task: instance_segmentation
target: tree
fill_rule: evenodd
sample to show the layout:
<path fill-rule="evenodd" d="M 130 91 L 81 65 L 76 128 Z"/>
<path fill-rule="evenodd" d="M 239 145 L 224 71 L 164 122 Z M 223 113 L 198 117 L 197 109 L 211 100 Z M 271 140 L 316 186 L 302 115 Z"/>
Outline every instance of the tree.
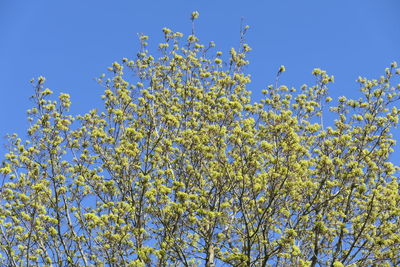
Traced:
<path fill-rule="evenodd" d="M 259 102 L 252 101 L 246 87 L 251 78 L 244 72 L 250 47 L 243 41 L 247 26 L 241 30 L 241 45 L 239 50 L 231 49 L 227 58 L 212 49 L 215 44 L 203 45 L 194 34 L 194 30 L 183 42 L 181 33 L 164 28 L 165 42 L 159 45 L 159 58 L 152 57 L 147 50 L 147 36 L 140 36 L 141 49 L 134 61 L 126 58 L 110 67 L 108 78 L 104 74 L 97 80 L 104 88 L 104 107 L 92 110 L 82 116 L 69 115 L 70 95 L 62 93 L 56 101 L 51 98 L 52 91 L 44 87 L 45 79 L 41 77 L 34 81 L 34 106 L 28 112 L 31 124 L 25 141 L 15 135 L 10 136 L 8 152 L 0 170 L 4 177 L 0 193 L 0 249 L 2 266 L 181 266 L 344 266 L 400 265 L 400 201 L 396 167 L 388 160 L 395 144 L 390 131 L 398 124 L 399 111 L 394 105 L 400 98 L 399 86 L 393 85 L 400 72 L 394 62 L 378 80 L 358 79 L 362 96 L 355 100 L 342 97 L 329 110 L 328 86 L 334 79 L 324 71 L 316 68 L 312 73 L 317 80 L 314 86 L 303 86 L 299 91 L 279 84 L 279 77 L 286 71 L 283 66 L 278 70 L 276 84 L 266 87 Z"/>

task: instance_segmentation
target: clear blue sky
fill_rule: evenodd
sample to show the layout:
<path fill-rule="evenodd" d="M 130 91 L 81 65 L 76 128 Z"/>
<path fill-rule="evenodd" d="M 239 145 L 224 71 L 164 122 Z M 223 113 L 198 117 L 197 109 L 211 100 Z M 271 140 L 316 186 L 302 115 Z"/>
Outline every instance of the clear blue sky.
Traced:
<path fill-rule="evenodd" d="M 73 114 L 82 113 L 100 104 L 101 87 L 92 79 L 102 74 L 111 63 L 124 57 L 135 57 L 138 48 L 137 33 L 144 33 L 150 36 L 150 43 L 157 44 L 162 38 L 161 28 L 166 26 L 186 34 L 190 32 L 189 14 L 196 9 L 201 13 L 197 21 L 196 32 L 205 43 L 214 40 L 219 50 L 228 51 L 230 47 L 238 45 L 241 17 L 251 27 L 246 39 L 253 49 L 250 55 L 251 64 L 247 71 L 252 77 L 251 89 L 256 100 L 264 86 L 273 83 L 275 74 L 281 64 L 285 65 L 287 70 L 280 81 L 285 84 L 298 87 L 305 83 L 312 84 L 311 70 L 316 67 L 323 68 L 335 76 L 335 83 L 331 88 L 333 96 L 358 96 L 358 86 L 354 80 L 360 75 L 372 78 L 380 76 L 391 61 L 400 61 L 399 49 L 400 39 L 400 0 L 361 0 L 301 1 L 297 0 L 253 1 L 216 0 L 200 1 L 177 0 L 161 1 L 108 0 L 30 1 L 0 0 L 0 136 L 15 132 L 23 134 L 27 126 L 25 111 L 32 105 L 28 99 L 32 91 L 29 80 L 40 75 L 47 77 L 47 84 L 56 94 L 63 92 L 71 94 Z"/>

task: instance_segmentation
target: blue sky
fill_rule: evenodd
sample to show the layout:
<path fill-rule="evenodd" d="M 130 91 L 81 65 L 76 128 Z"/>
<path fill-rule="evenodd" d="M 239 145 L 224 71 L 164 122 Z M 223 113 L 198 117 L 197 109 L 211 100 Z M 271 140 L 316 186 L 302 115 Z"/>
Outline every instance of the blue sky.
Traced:
<path fill-rule="evenodd" d="M 92 79 L 102 74 L 111 63 L 124 57 L 134 57 L 138 49 L 137 33 L 144 33 L 150 36 L 150 43 L 157 44 L 163 36 L 161 30 L 164 26 L 186 34 L 190 33 L 191 25 L 188 15 L 195 10 L 200 11 L 200 17 L 196 22 L 196 32 L 204 42 L 215 41 L 218 50 L 227 51 L 233 46 L 237 47 L 239 40 L 239 30 L 241 18 L 251 27 L 246 39 L 253 49 L 249 58 L 251 63 L 247 70 L 253 81 L 250 87 L 256 100 L 262 89 L 272 82 L 280 65 L 285 65 L 287 70 L 281 78 L 281 83 L 296 87 L 313 82 L 312 69 L 319 66 L 335 76 L 335 84 L 330 88 L 334 97 L 342 95 L 353 97 L 358 95 L 358 86 L 354 80 L 360 75 L 371 78 L 379 77 L 391 61 L 400 61 L 399 51 L 400 35 L 400 0 L 343 0 L 319 1 L 315 0 L 245 1 L 224 0 L 204 1 L 173 0 L 165 1 L 117 1 L 86 0 L 52 1 L 24 1 L 0 0 L 0 126 L 0 136 L 15 132 L 23 135 L 27 125 L 25 110 L 32 106 L 28 99 L 32 92 L 29 80 L 40 75 L 47 77 L 46 86 L 58 93 L 63 92 L 71 94 L 73 114 L 80 114 L 101 104 L 100 96 L 103 89 Z"/>

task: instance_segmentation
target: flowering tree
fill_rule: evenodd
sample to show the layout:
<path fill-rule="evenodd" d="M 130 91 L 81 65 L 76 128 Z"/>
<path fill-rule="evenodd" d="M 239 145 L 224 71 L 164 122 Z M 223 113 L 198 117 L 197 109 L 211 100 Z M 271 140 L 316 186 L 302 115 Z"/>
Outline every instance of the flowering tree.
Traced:
<path fill-rule="evenodd" d="M 34 81 L 34 107 L 28 111 L 31 124 L 25 141 L 14 135 L 10 137 L 9 150 L 0 170 L 4 177 L 0 190 L 0 262 L 2 266 L 267 266 L 343 266 L 400 265 L 400 198 L 395 166 L 388 160 L 395 143 L 390 132 L 398 123 L 399 110 L 393 105 L 400 97 L 399 86 L 392 85 L 399 73 L 394 62 L 378 80 L 358 79 L 362 96 L 356 100 L 340 97 L 336 106 L 328 107 L 330 100 L 327 89 L 334 78 L 318 68 L 313 71 L 317 83 L 297 90 L 279 84 L 279 78 L 285 70 L 283 66 L 278 71 L 276 84 L 266 87 L 259 102 L 252 101 L 246 86 L 251 80 L 242 70 L 249 63 L 245 58 L 250 48 L 244 41 L 245 27 L 242 31 L 241 49 L 231 49 L 228 56 L 200 43 L 194 32 L 183 42 L 181 33 L 164 28 L 165 42 L 159 45 L 159 57 L 155 58 L 147 50 L 147 36 L 141 36 L 141 50 L 135 59 L 123 59 L 109 68 L 109 74 L 97 79 L 104 88 L 104 107 L 90 111 L 82 116 L 69 116 L 70 96 L 62 93 L 57 102 L 51 99 L 51 90 L 44 87 L 45 79 L 41 77 Z M 199 13 L 193 13 L 193 21 Z"/>

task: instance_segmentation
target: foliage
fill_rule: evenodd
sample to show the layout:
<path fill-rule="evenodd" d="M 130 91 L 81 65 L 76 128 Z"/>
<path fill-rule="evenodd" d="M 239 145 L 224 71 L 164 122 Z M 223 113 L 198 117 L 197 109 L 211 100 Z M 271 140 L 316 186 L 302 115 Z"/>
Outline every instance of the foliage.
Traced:
<path fill-rule="evenodd" d="M 34 83 L 34 107 L 28 111 L 31 124 L 26 142 L 13 135 L 1 171 L 4 177 L 0 193 L 0 249 L 2 266 L 68 266 L 223 266 L 311 266 L 320 265 L 341 266 L 400 265 L 399 190 L 395 166 L 388 160 L 395 144 L 390 131 L 398 124 L 399 110 L 393 105 L 400 97 L 399 86 L 392 85 L 398 74 L 394 62 L 378 80 L 358 79 L 363 97 L 356 100 L 341 97 L 331 109 L 324 108 L 331 100 L 326 89 L 334 78 L 318 68 L 313 71 L 316 81 L 315 86 L 304 86 L 298 91 L 279 84 L 279 78 L 286 69 L 282 66 L 277 73 L 277 82 L 263 90 L 263 98 L 258 102 L 251 101 L 250 92 L 246 88 L 251 78 L 242 71 L 248 63 L 245 56 L 250 50 L 243 37 L 247 27 L 242 30 L 241 46 L 238 51 L 232 48 L 225 59 L 220 52 L 212 52 L 213 43 L 204 47 L 193 33 L 182 42 L 183 34 L 164 28 L 165 42 L 159 45 L 159 58 L 152 57 L 147 50 L 147 36 L 140 36 L 142 48 L 135 59 L 112 63 L 108 78 L 103 75 L 98 80 L 104 88 L 104 107 L 102 111 L 92 110 L 82 116 L 69 116 L 70 96 L 62 93 L 57 102 L 51 99 L 51 90 L 44 87 L 45 78 L 39 77 Z M 327 123 L 327 118 L 334 118 L 333 122 Z"/>

